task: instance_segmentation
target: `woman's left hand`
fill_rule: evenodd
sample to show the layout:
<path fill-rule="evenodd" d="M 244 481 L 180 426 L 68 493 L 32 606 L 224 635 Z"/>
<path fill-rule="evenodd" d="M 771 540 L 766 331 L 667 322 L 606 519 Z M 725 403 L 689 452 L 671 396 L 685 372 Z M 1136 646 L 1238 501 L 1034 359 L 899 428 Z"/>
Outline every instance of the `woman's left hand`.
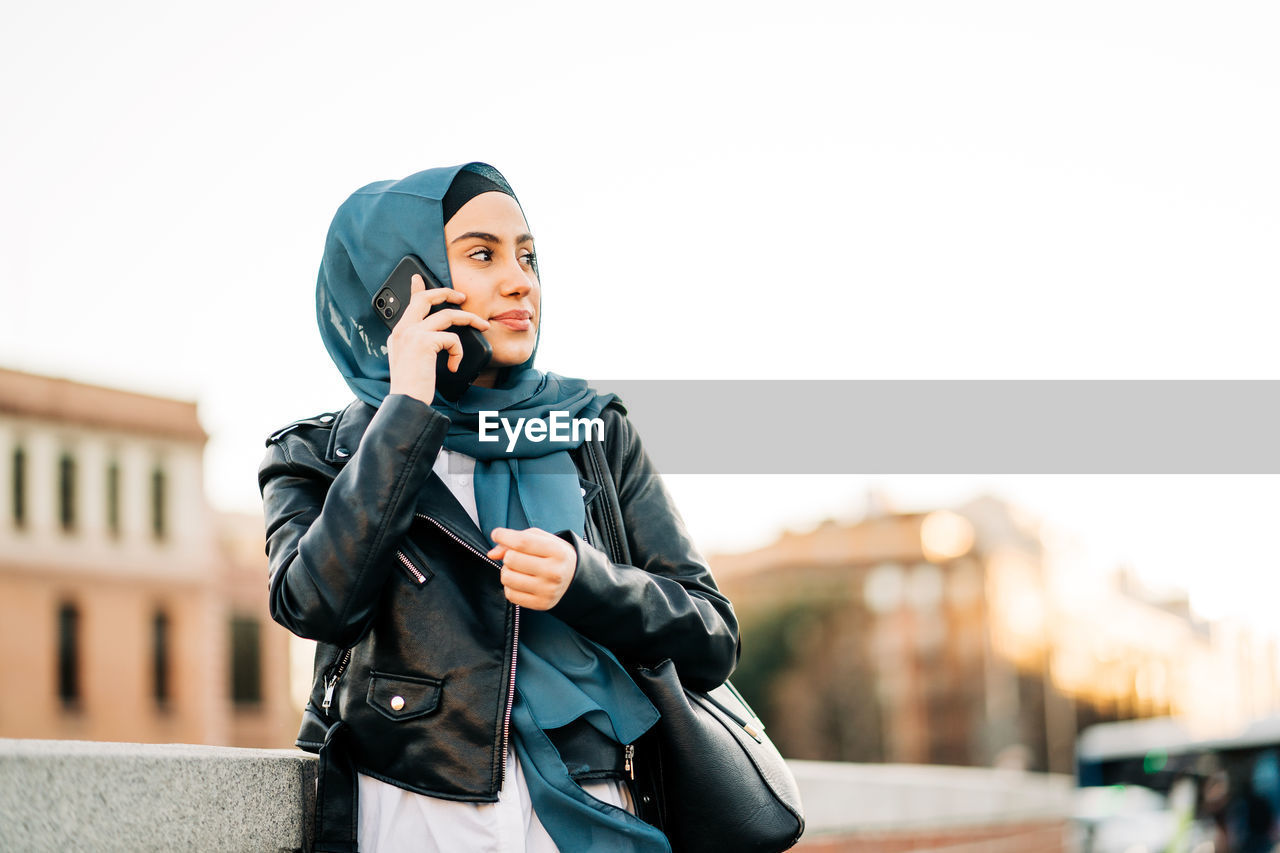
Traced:
<path fill-rule="evenodd" d="M 490 535 L 497 545 L 487 553 L 489 558 L 503 563 L 500 579 L 505 588 L 506 598 L 514 604 L 537 610 L 548 610 L 559 602 L 573 579 L 576 570 L 577 556 L 573 546 L 557 536 L 539 528 L 532 527 L 520 531 L 504 528 L 495 528 Z"/>

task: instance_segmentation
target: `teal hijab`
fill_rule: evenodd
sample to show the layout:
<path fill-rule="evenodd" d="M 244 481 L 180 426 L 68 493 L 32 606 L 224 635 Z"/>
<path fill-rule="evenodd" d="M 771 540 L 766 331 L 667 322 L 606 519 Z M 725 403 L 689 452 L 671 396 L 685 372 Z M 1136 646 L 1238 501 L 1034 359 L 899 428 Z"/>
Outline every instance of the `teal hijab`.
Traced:
<path fill-rule="evenodd" d="M 631 850 L 646 853 L 670 853 L 663 833 L 630 814 L 593 798 L 573 781 L 545 731 L 581 719 L 620 744 L 631 743 L 655 723 L 659 715 L 611 652 L 546 612 L 524 610 L 512 721 L 531 799 L 539 819 L 560 848 L 584 851 Z M 371 305 L 373 295 L 405 254 L 417 255 L 444 286 L 451 286 L 445 240 L 442 202 L 456 176 L 465 169 L 508 188 L 499 171 L 481 162 L 418 172 L 400 180 L 375 182 L 356 191 L 339 207 L 329 230 L 317 283 L 316 308 L 321 340 L 356 397 L 375 407 L 390 393 L 387 329 Z M 565 412 L 568 418 L 595 418 L 614 396 L 595 392 L 584 381 L 534 369 L 538 341 L 525 363 L 502 371 L 494 388 L 472 386 L 453 403 L 436 394 L 431 406 L 451 420 L 444 446 L 477 459 L 474 483 L 480 527 L 487 537 L 495 527 L 585 533 L 585 512 L 576 469 L 569 452 L 579 441 L 533 441 L 523 430 L 511 448 L 505 431 L 495 443 L 479 441 L 480 412 L 495 412 L 514 425 L 519 418 L 549 419 L 552 412 Z"/>
<path fill-rule="evenodd" d="M 416 254 L 443 285 L 451 287 L 442 202 L 456 176 L 465 170 L 477 174 L 502 187 L 510 187 L 500 173 L 485 163 L 472 163 L 426 170 L 399 180 L 374 182 L 356 191 L 340 206 L 330 227 L 317 283 L 316 315 L 323 343 L 351 390 L 363 401 L 377 407 L 391 390 L 385 325 L 370 303 L 375 293 L 404 255 Z M 480 442 L 477 428 L 480 411 L 497 411 L 513 425 L 520 418 L 548 419 L 553 411 L 565 412 L 567 418 L 595 418 L 614 396 L 597 393 L 583 381 L 533 369 L 541 324 L 532 354 L 523 364 L 502 371 L 496 388 L 471 387 L 454 403 L 437 394 L 431 405 L 451 420 L 444 446 L 477 458 L 476 494 L 482 530 L 487 534 L 496 526 L 510 527 L 513 509 L 531 525 L 553 532 L 568 530 L 582 533 L 585 518 L 575 468 L 568 451 L 582 442 L 532 441 L 524 433 L 510 451 L 504 434 L 498 442 Z"/>

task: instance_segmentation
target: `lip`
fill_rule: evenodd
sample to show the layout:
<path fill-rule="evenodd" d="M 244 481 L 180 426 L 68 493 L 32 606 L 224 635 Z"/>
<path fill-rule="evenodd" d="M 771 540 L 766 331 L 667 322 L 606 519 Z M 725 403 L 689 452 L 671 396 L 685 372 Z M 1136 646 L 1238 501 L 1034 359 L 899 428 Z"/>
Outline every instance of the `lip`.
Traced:
<path fill-rule="evenodd" d="M 527 331 L 531 329 L 532 312 L 525 309 L 515 309 L 497 314 L 489 318 L 491 322 L 498 322 L 514 331 Z"/>

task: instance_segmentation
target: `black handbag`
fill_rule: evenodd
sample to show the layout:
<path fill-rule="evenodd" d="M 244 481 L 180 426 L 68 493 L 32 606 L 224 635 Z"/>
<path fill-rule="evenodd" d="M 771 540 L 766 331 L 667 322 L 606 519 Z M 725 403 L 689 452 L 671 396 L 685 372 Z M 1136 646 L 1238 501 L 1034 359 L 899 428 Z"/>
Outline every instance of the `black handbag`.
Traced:
<path fill-rule="evenodd" d="M 661 714 L 656 729 L 655 771 L 663 829 L 676 853 L 722 853 L 773 853 L 791 848 L 803 833 L 804 821 L 798 786 L 783 757 L 764 733 L 764 725 L 729 682 L 705 693 L 688 689 L 680 683 L 674 664 L 668 659 L 651 668 L 632 667 L 632 677 Z M 603 481 L 609 469 L 597 442 L 585 441 L 584 445 L 593 474 L 600 477 L 610 521 L 605 527 L 609 557 L 616 563 L 627 563 L 624 545 L 613 537 L 623 537 L 622 517 L 613 485 Z"/>

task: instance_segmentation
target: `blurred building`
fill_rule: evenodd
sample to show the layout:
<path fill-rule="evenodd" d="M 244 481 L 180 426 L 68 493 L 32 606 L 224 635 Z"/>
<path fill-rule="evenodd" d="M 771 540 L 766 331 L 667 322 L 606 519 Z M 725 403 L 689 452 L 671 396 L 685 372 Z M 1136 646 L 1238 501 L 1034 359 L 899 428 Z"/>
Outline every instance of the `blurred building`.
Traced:
<path fill-rule="evenodd" d="M 204 497 L 202 466 L 206 436 L 197 419 L 195 404 L 0 369 L 0 643 L 6 651 L 0 663 L 0 737 L 199 743 L 284 748 L 292 743 L 299 715 L 288 696 L 288 633 L 269 620 L 261 519 L 215 514 Z"/>
<path fill-rule="evenodd" d="M 758 551 L 711 558 L 717 580 L 735 604 L 743 623 L 743 657 L 733 682 L 757 705 L 775 742 L 788 757 L 831 760 L 1016 766 L 1070 773 L 1077 731 L 1097 722 L 1177 713 L 1204 729 L 1220 729 L 1280 709 L 1275 648 L 1238 626 L 1208 624 L 1193 617 L 1186 599 L 1152 596 L 1123 571 L 1108 583 L 1092 583 L 1043 541 L 1039 524 L 998 499 L 983 496 L 953 511 L 898 514 L 874 505 L 865 519 L 848 525 L 828 521 L 809 533 L 789 533 Z"/>

